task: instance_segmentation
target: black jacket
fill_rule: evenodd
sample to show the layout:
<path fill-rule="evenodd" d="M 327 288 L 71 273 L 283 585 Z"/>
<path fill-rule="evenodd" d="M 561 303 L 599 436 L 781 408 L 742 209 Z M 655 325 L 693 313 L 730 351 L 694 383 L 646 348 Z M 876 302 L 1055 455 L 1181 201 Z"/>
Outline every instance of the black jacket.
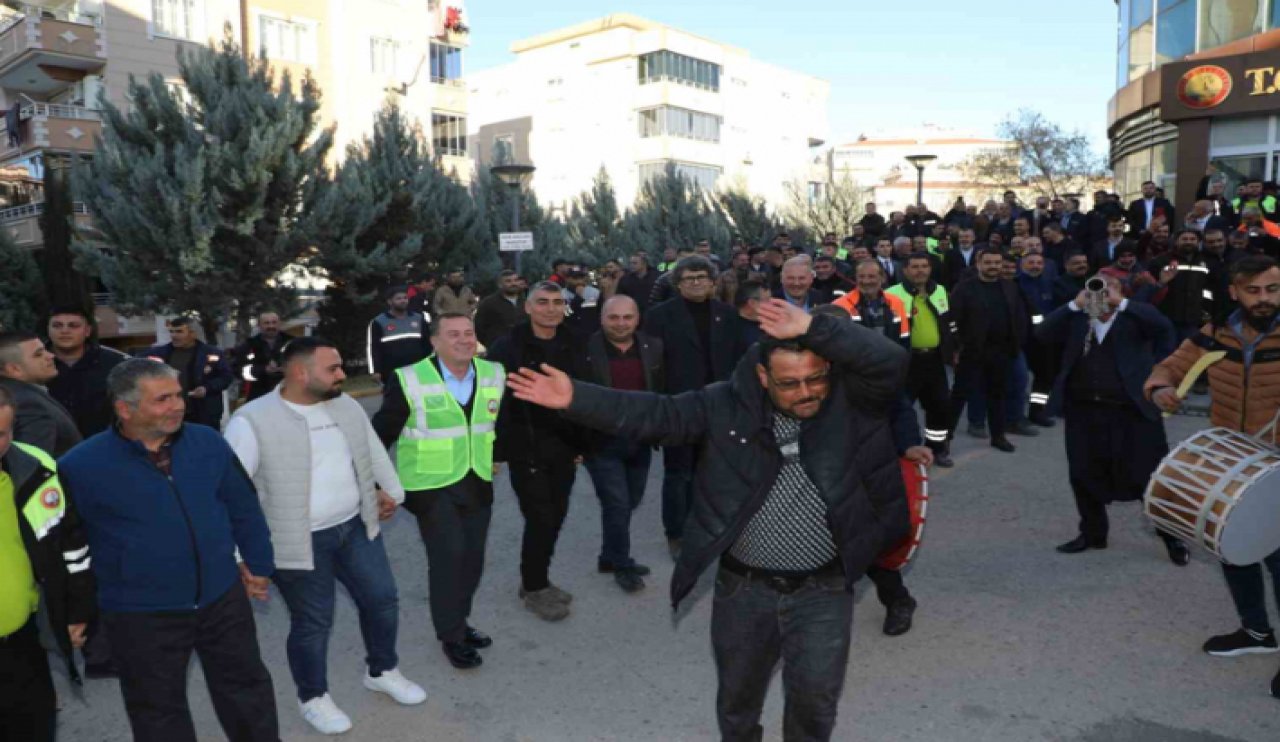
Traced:
<path fill-rule="evenodd" d="M 966 263 L 963 254 L 958 246 L 944 252 L 942 258 L 944 275 L 936 276 L 949 291 L 953 290 L 963 280 L 971 276 L 976 268 L 975 263 L 979 248 L 975 245 L 969 256 L 970 263 Z"/>
<path fill-rule="evenodd" d="M 1148 420 L 1160 421 L 1160 409 L 1144 397 L 1143 386 L 1156 363 L 1173 352 L 1176 346 L 1174 329 L 1168 319 L 1150 305 L 1130 300 L 1116 316 L 1114 323 L 1107 332 L 1107 341 L 1114 344 L 1118 369 L 1126 394 Z M 1088 315 L 1065 305 L 1051 312 L 1036 329 L 1036 338 L 1046 345 L 1065 345 L 1060 367 L 1055 382 L 1055 394 L 1061 398 L 1067 380 L 1083 353 L 1085 338 L 1091 327 Z"/>
<path fill-rule="evenodd" d="M 618 282 L 617 293 L 630 296 L 637 304 L 642 315 L 650 308 L 650 299 L 659 274 L 651 266 L 642 278 L 633 272 L 626 272 Z"/>
<path fill-rule="evenodd" d="M 950 312 L 957 329 L 957 336 L 962 354 L 980 354 L 984 351 L 990 328 L 990 317 L 979 293 L 982 289 L 982 280 L 975 278 L 960 283 L 950 295 Z M 1000 283 L 1008 306 L 1011 324 L 1010 333 L 1015 345 L 1015 353 L 1026 345 L 1031 324 L 1031 312 L 1021 289 L 1014 281 L 1000 279 Z"/>
<path fill-rule="evenodd" d="M 494 449 L 494 461 L 519 461 L 533 463 L 571 460 L 584 450 L 583 430 L 556 412 L 516 399 L 508 386 L 505 391 L 496 427 L 497 436 Z M 487 352 L 485 359 L 502 364 L 506 372 L 511 373 L 522 367 L 538 368 L 541 363 L 546 363 L 576 378 L 582 378 L 585 374 L 580 341 L 562 325 L 550 341 L 539 341 L 534 335 L 530 324 L 526 322 L 512 329 L 510 333 L 498 339 Z"/>
<path fill-rule="evenodd" d="M 491 345 L 517 325 L 527 320 L 527 314 L 524 308 L 525 296 L 521 295 L 514 304 L 505 297 L 501 291 L 496 291 L 479 302 L 474 318 L 476 336 L 480 343 L 487 347 Z"/>
<path fill-rule="evenodd" d="M 640 359 L 643 366 L 646 391 L 659 392 L 665 388 L 663 362 L 663 347 L 661 342 L 642 333 L 637 332 L 634 341 L 639 350 Z M 586 346 L 586 356 L 583 367 L 585 380 L 603 387 L 612 388 L 609 352 L 606 345 L 608 341 L 602 332 L 596 332 L 588 340 Z M 589 453 L 601 450 L 609 441 L 609 436 L 588 435 L 584 437 L 586 441 L 586 448 Z"/>
<path fill-rule="evenodd" d="M 21 512 L 32 497 L 48 497 L 48 488 L 44 485 L 57 476 L 56 472 L 14 444 L 0 460 L 0 465 L 12 480 L 19 529 L 33 572 L 43 596 L 54 639 L 67 664 L 69 678 L 80 684 L 67 626 L 90 622 L 96 614 L 96 594 L 87 540 L 78 512 L 64 490 L 61 494 L 65 501 L 63 518 L 38 539 Z"/>
<path fill-rule="evenodd" d="M 1054 281 L 1052 305 L 1055 308 L 1060 307 L 1075 298 L 1083 290 L 1088 277 L 1075 277 L 1068 275 L 1061 275 Z"/>
<path fill-rule="evenodd" d="M 197 340 L 191 363 L 182 376 L 185 380 L 184 393 L 202 386 L 207 390 L 203 399 L 186 397 L 186 421 L 219 429 L 224 408 L 222 393 L 230 386 L 234 378 L 227 356 L 221 349 Z M 167 363 L 174 350 L 173 343 L 148 348 L 141 356 Z"/>
<path fill-rule="evenodd" d="M 758 511 L 780 472 L 782 457 L 772 433 L 773 406 L 757 378 L 758 346 L 739 363 L 731 380 L 672 397 L 646 393 L 616 391 L 580 382 L 574 384 L 573 402 L 564 416 L 594 429 L 669 445 L 698 445 L 692 508 L 685 525 L 681 552 L 672 578 L 671 597 L 674 606 L 688 594 L 700 574 L 731 547 L 751 517 Z M 815 316 L 802 343 L 833 363 L 829 395 L 816 416 L 802 422 L 800 447 L 803 463 L 828 505 L 828 517 L 849 590 L 875 558 L 904 536 L 909 528 L 904 486 L 889 419 L 905 379 L 907 352 L 881 334 L 829 316 Z"/>
<path fill-rule="evenodd" d="M 1130 203 L 1126 212 L 1126 218 L 1132 234 L 1147 230 L 1148 225 L 1144 199 L 1140 198 Z M 1167 223 L 1173 230 L 1178 224 L 1175 219 L 1175 214 L 1173 206 L 1167 199 L 1156 197 L 1153 204 L 1153 214 L 1163 212 Z"/>
<path fill-rule="evenodd" d="M 380 314 L 371 321 L 367 331 L 367 359 L 370 373 L 380 374 L 384 382 L 397 369 L 417 362 L 432 353 L 429 323 L 424 315 L 411 312 L 399 319 L 387 311 Z"/>
<path fill-rule="evenodd" d="M 234 349 L 236 376 L 243 379 L 243 369 L 248 366 L 252 379 L 247 399 L 252 400 L 270 393 L 283 379 L 283 371 L 267 372 L 267 366 L 273 362 L 282 368 L 282 353 L 284 346 L 293 338 L 283 333 L 278 333 L 274 341 L 269 341 L 260 334 L 256 334 Z"/>
<path fill-rule="evenodd" d="M 9 391 L 15 402 L 14 440 L 32 445 L 55 457 L 59 457 L 82 441 L 82 437 L 73 418 L 44 388 L 34 384 L 0 376 L 0 387 Z"/>
<path fill-rule="evenodd" d="M 865 235 L 872 237 L 881 235 L 886 227 L 886 222 L 885 217 L 877 213 L 865 215 L 858 222 L 864 229 Z"/>
<path fill-rule="evenodd" d="M 1170 252 L 1152 260 L 1148 266 L 1149 273 L 1158 281 L 1161 273 L 1171 262 L 1176 260 L 1178 267 L 1176 274 L 1167 286 L 1165 291 L 1157 294 L 1153 301 L 1158 307 L 1160 312 L 1172 322 L 1181 325 L 1199 325 L 1209 321 L 1214 307 L 1215 266 L 1220 263 L 1215 256 L 1212 263 L 1198 252 L 1189 260 L 1181 258 Z"/>
<path fill-rule="evenodd" d="M 46 385 L 50 395 L 61 404 L 72 417 L 82 437 L 87 438 L 110 427 L 114 420 L 114 415 L 107 393 L 106 379 L 111 369 L 129 357 L 113 349 L 90 343 L 86 345 L 84 355 L 71 366 L 55 359 L 58 376 Z"/>
<path fill-rule="evenodd" d="M 710 349 L 704 348 L 684 299 L 678 296 L 650 309 L 644 320 L 644 333 L 662 342 L 666 383 L 663 392 L 674 393 L 697 389 L 713 382 L 727 380 L 733 371 L 735 341 L 738 329 L 734 321 L 737 313 L 729 305 L 710 299 Z"/>
<path fill-rule="evenodd" d="M 1115 250 L 1111 249 L 1108 240 L 1105 238 L 1094 243 L 1089 254 L 1090 274 L 1096 273 L 1114 262 L 1114 254 Z M 1137 250 L 1137 242 L 1127 237 L 1122 237 L 1121 242 L 1116 244 L 1116 250 L 1122 246 L 1131 247 Z"/>

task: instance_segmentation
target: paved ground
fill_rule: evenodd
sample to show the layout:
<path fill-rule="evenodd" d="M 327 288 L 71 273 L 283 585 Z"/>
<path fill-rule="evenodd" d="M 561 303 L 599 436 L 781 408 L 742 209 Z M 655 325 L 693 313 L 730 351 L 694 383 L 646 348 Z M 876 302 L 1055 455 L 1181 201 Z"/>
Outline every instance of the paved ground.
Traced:
<path fill-rule="evenodd" d="M 1198 551 L 1190 567 L 1173 567 L 1135 505 L 1114 507 L 1111 549 L 1067 557 L 1051 548 L 1075 533 L 1060 427 L 1036 439 L 1018 439 L 1019 451 L 1010 457 L 964 436 L 956 445 L 957 468 L 936 474 L 926 543 L 907 579 L 920 604 L 914 631 L 894 640 L 880 634 L 883 611 L 870 591 L 859 590 L 853 650 L 836 739 L 874 741 L 1229 742 L 1280 740 L 1280 703 L 1267 695 L 1267 684 L 1280 665 L 1280 656 L 1215 659 L 1199 652 L 1205 636 L 1235 627 L 1234 614 L 1217 565 Z M 710 599 L 704 590 L 680 621 L 674 621 L 665 595 L 671 566 L 660 530 L 658 476 L 634 521 L 636 555 L 656 570 L 648 591 L 629 597 L 593 570 L 599 536 L 598 508 L 586 472 L 581 470 L 552 578 L 577 596 L 572 617 L 558 624 L 543 623 L 525 612 L 516 597 L 520 516 L 505 476 L 499 481 L 487 569 L 472 622 L 496 638 L 481 669 L 462 673 L 449 667 L 434 641 L 427 610 L 424 553 L 413 521 L 401 513 L 386 531 L 401 596 L 401 668 L 430 691 L 426 705 L 403 709 L 360 688 L 362 652 L 352 603 L 342 599 L 330 655 L 331 693 L 356 723 L 346 738 L 381 742 L 431 740 L 571 742 L 581 740 L 714 740 L 714 675 L 707 636 Z M 82 696 L 73 695 L 62 680 L 61 740 L 128 740 L 128 729 L 116 681 L 90 681 Z M 278 595 L 258 611 L 260 639 L 276 684 L 284 740 L 320 739 L 299 719 L 284 653 L 287 617 Z M 202 739 L 221 739 L 198 668 L 192 666 L 190 695 Z M 766 739 L 778 739 L 783 705 L 777 676 L 765 713 Z M 1178 417 L 1168 425 L 1174 442 L 1206 424 L 1202 418 Z"/>

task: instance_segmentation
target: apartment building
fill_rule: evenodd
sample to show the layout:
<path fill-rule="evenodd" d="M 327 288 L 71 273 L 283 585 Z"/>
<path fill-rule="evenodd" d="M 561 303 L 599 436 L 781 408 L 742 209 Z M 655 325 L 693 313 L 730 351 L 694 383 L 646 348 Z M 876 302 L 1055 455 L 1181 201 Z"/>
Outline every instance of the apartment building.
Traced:
<path fill-rule="evenodd" d="M 297 81 L 309 71 L 322 89 L 321 126 L 336 124 L 335 160 L 370 130 L 376 110 L 391 97 L 422 124 L 443 166 L 469 179 L 472 165 L 466 154 L 467 92 L 462 82 L 462 58 L 470 36 L 462 0 L 50 0 L 25 2 L 0 2 L 0 109 L 5 113 L 0 141 L 0 223 L 22 246 L 38 250 L 43 242 L 39 227 L 45 170 L 73 156 L 91 154 L 102 126 L 98 105 L 100 92 L 115 106 L 127 107 L 128 79 L 156 73 L 179 86 L 177 55 L 182 48 L 216 42 L 228 32 L 245 50 L 268 57 L 278 73 L 286 71 Z M 110 295 L 100 295 L 100 332 L 105 336 L 152 332 L 153 322 L 119 319 L 110 308 Z M 77 219 L 87 224 L 89 218 L 78 206 Z"/>
<path fill-rule="evenodd" d="M 517 58 L 509 64 L 467 75 L 470 96 L 469 153 L 482 168 L 507 159 L 536 166 L 532 186 L 542 201 L 560 209 L 589 187 L 602 165 L 610 174 L 621 206 L 632 204 L 642 183 L 671 164 L 703 188 L 739 186 L 779 204 L 786 198 L 787 183 L 809 181 L 813 159 L 827 136 L 828 82 L 753 59 L 748 51 L 628 14 L 616 14 L 516 42 L 511 49 Z"/>

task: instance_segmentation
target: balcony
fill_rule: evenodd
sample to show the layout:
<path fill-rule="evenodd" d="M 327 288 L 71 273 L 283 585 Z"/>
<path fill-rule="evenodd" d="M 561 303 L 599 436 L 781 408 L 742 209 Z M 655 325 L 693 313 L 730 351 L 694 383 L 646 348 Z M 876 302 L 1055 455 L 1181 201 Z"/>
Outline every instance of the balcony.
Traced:
<path fill-rule="evenodd" d="M 0 210 L 0 228 L 5 229 L 18 247 L 34 250 L 43 247 L 43 236 L 39 222 L 45 205 L 42 201 Z M 87 208 L 84 203 L 73 203 L 73 215 L 77 227 L 87 228 L 91 223 Z"/>
<path fill-rule="evenodd" d="M 40 103 L 29 103 L 22 106 L 18 114 L 18 137 L 10 137 L 8 115 L 0 131 L 0 161 L 12 160 L 37 151 L 70 154 L 91 154 L 102 131 L 101 114 L 96 110 L 80 106 Z"/>
<path fill-rule="evenodd" d="M 91 18 L 43 9 L 29 8 L 0 22 L 0 87 L 32 94 L 48 94 L 79 80 L 87 73 L 102 68 L 106 61 L 106 38 L 101 26 Z"/>

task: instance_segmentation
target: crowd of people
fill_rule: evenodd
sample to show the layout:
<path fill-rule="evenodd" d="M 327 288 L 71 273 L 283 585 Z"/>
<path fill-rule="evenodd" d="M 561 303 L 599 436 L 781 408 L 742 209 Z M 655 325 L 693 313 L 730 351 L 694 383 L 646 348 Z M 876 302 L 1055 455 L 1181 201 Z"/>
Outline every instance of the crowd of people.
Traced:
<path fill-rule="evenodd" d="M 272 679 L 260 656 L 250 603 L 276 586 L 289 612 L 287 655 L 301 716 L 320 733 L 344 733 L 353 723 L 329 694 L 326 659 L 338 582 L 355 600 L 367 655 L 363 684 L 406 705 L 422 704 L 427 693 L 398 670 L 398 593 L 379 527 L 402 506 L 415 518 L 426 551 L 431 621 L 445 658 L 459 670 L 478 668 L 494 640 L 469 622 L 484 567 L 496 476 L 504 463 L 524 521 L 516 598 L 538 620 L 569 617 L 574 596 L 553 581 L 553 560 L 581 463 L 600 503 L 598 570 L 627 594 L 643 590 L 653 570 L 631 554 L 631 517 L 643 499 L 656 445 L 662 448 L 661 520 L 674 566 L 670 601 L 678 606 L 707 567 L 717 565 L 711 639 L 718 677 L 717 720 L 725 740 L 756 739 L 770 672 L 781 660 L 787 673 L 785 739 L 830 739 L 849 652 L 853 585 L 865 574 L 885 608 L 884 634 L 908 633 L 918 605 L 899 572 L 878 560 L 909 533 L 903 465 L 952 467 L 951 444 L 960 429 L 1008 455 L 1017 451 L 1009 436 L 1033 436 L 1062 422 L 1079 529 L 1056 549 L 1066 555 L 1107 548 L 1109 502 L 1138 500 L 1169 448 L 1161 414 L 1181 406 L 1176 389 L 1201 354 L 1223 348 L 1228 356 L 1208 373 L 1214 423 L 1256 435 L 1280 410 L 1280 332 L 1280 236 L 1275 185 L 1248 181 L 1231 201 L 1213 177 L 1182 221 L 1151 182 L 1128 207 L 1101 190 L 1086 213 L 1076 198 L 1040 198 L 1025 208 L 1011 192 L 979 209 L 960 200 L 942 217 L 922 205 L 881 217 L 872 203 L 850 235 L 825 234 L 810 250 L 782 233 L 765 245 L 737 244 L 723 257 L 706 240 L 594 266 L 558 259 L 544 281 L 503 270 L 491 295 L 478 297 L 461 269 L 390 288 L 368 328 L 367 369 L 382 385 L 382 405 L 372 419 L 343 391 L 344 359 L 331 342 L 287 336 L 276 313 L 262 314 L 255 335 L 229 352 L 202 341 L 191 318 L 168 320 L 169 341 L 130 357 L 93 342 L 93 316 L 78 308 L 53 309 L 43 333 L 0 333 L 0 650 L 6 669 L 1 721 L 25 740 L 54 738 L 54 692 L 35 614 L 41 602 L 71 678 L 81 679 L 73 649 L 82 649 L 87 678 L 118 677 L 135 739 L 195 740 L 183 679 L 193 651 L 200 658 L 219 721 L 231 740 L 273 740 L 279 736 Z M 1219 656 L 1280 651 L 1268 618 L 1261 565 L 1223 565 L 1243 627 L 1205 642 L 1204 651 Z M 1157 531 L 1173 564 L 1189 563 L 1189 547 L 1173 533 Z M 242 386 L 244 401 L 228 416 L 224 391 Z M 1280 551 L 1264 562 L 1280 588 Z"/>

